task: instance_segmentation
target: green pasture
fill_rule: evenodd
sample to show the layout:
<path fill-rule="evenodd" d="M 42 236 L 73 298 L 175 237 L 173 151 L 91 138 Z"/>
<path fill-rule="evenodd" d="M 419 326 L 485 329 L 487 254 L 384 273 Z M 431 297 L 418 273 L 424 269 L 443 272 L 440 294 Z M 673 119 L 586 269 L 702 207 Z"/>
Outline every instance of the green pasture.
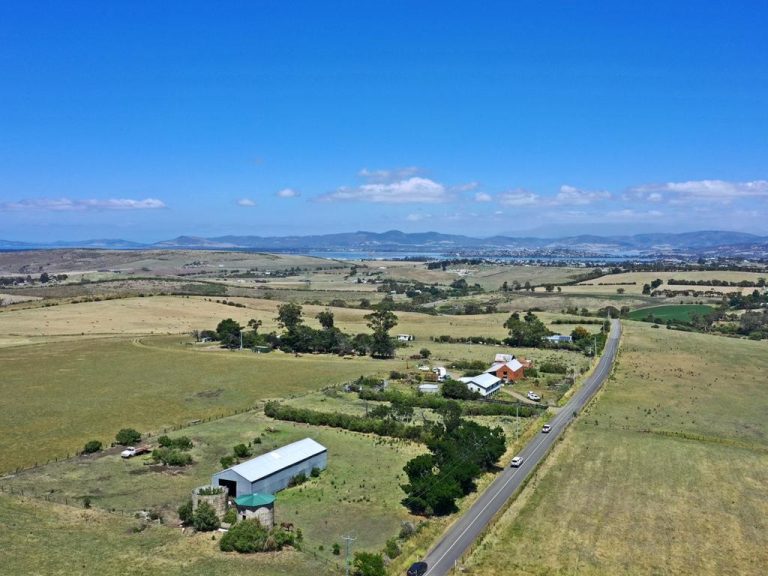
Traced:
<path fill-rule="evenodd" d="M 90 439 L 99 439 L 107 445 L 121 427 L 133 427 L 144 432 L 185 424 L 192 420 L 215 417 L 247 409 L 262 399 L 287 397 L 378 372 L 385 374 L 402 364 L 397 361 L 381 361 L 363 357 L 348 359 L 325 355 L 296 357 L 278 352 L 260 355 L 250 352 L 204 351 L 187 344 L 189 338 L 172 336 L 138 339 L 98 338 L 0 348 L 0 363 L 3 373 L 0 383 L 0 470 L 7 471 L 75 453 Z"/>
<path fill-rule="evenodd" d="M 643 320 L 649 315 L 664 321 L 670 320 L 675 321 L 690 322 L 694 314 L 701 316 L 708 314 L 714 310 L 711 306 L 695 304 L 682 304 L 680 305 L 667 305 L 648 307 L 635 310 L 629 313 L 628 318 L 632 320 Z"/>

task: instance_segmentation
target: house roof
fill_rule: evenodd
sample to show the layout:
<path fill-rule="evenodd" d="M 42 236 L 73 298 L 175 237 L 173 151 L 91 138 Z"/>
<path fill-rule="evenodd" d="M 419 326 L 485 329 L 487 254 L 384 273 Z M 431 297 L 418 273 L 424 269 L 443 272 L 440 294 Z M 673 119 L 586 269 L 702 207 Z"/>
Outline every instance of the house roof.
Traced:
<path fill-rule="evenodd" d="M 511 361 L 505 362 L 496 362 L 489 368 L 488 372 L 494 372 L 498 371 L 501 367 L 507 366 L 511 371 L 516 372 L 525 366 L 516 359 L 513 358 Z"/>
<path fill-rule="evenodd" d="M 467 384 L 472 383 L 482 388 L 487 389 L 491 388 L 496 385 L 500 382 L 499 378 L 489 373 L 486 373 L 471 377 L 464 377 L 459 380 Z"/>
<path fill-rule="evenodd" d="M 516 357 L 512 354 L 504 354 L 500 353 L 495 355 L 494 362 L 503 363 L 509 362 L 515 358 Z"/>
<path fill-rule="evenodd" d="M 258 480 L 316 455 L 328 451 L 325 447 L 310 438 L 298 441 L 229 468 L 250 482 L 254 482 Z"/>
<path fill-rule="evenodd" d="M 249 507 L 256 507 L 265 506 L 274 503 L 276 497 L 271 495 L 260 493 L 255 493 L 246 495 L 235 498 L 235 501 L 238 506 Z"/>

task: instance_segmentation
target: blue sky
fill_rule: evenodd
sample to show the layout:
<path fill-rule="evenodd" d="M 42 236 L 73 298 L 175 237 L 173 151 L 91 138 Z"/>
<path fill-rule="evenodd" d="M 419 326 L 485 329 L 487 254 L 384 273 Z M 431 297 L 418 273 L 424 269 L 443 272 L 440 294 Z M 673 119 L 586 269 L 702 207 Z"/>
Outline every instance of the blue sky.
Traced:
<path fill-rule="evenodd" d="M 367 230 L 444 231 L 476 236 L 725 229 L 768 233 L 768 3 L 746 2 L 591 2 L 486 2 L 5 2 L 0 5 L 0 238 L 31 240 L 114 238 L 151 241 L 187 234 L 210 236 L 229 234 L 282 235 Z"/>

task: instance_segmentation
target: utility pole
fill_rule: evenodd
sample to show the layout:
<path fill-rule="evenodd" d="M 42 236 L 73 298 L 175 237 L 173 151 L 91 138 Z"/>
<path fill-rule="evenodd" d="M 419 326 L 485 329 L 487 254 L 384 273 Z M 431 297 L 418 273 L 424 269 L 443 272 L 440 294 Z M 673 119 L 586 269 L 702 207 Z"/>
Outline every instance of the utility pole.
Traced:
<path fill-rule="evenodd" d="M 240 338 L 240 351 L 242 351 L 243 347 L 243 342 L 242 329 L 239 334 Z"/>
<path fill-rule="evenodd" d="M 350 543 L 356 540 L 356 538 L 354 538 L 350 535 L 342 536 L 342 539 L 345 540 L 346 549 L 345 560 L 346 570 L 345 572 L 346 576 L 349 576 L 350 570 L 349 556 L 350 548 Z"/>

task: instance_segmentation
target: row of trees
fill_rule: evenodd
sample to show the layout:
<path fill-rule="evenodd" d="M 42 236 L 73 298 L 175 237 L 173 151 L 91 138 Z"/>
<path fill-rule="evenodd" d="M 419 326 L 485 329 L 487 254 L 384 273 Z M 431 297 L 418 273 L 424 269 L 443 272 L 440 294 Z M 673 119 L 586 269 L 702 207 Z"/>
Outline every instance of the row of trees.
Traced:
<path fill-rule="evenodd" d="M 302 306 L 294 303 L 286 303 L 279 306 L 276 321 L 283 332 L 279 335 L 274 332 L 262 335 L 258 332 L 262 324 L 261 320 L 251 319 L 245 328 L 236 321 L 230 318 L 221 321 L 214 331 L 203 331 L 198 334 L 198 338 L 206 338 L 221 342 L 222 346 L 230 349 L 263 346 L 299 353 L 318 352 L 322 353 L 370 355 L 379 358 L 392 358 L 395 352 L 395 342 L 390 336 L 389 332 L 399 321 L 385 301 L 364 317 L 372 333 L 352 335 L 344 333 L 336 326 L 333 312 L 328 309 L 319 312 L 315 317 L 322 326 L 318 329 L 305 325 Z"/>

